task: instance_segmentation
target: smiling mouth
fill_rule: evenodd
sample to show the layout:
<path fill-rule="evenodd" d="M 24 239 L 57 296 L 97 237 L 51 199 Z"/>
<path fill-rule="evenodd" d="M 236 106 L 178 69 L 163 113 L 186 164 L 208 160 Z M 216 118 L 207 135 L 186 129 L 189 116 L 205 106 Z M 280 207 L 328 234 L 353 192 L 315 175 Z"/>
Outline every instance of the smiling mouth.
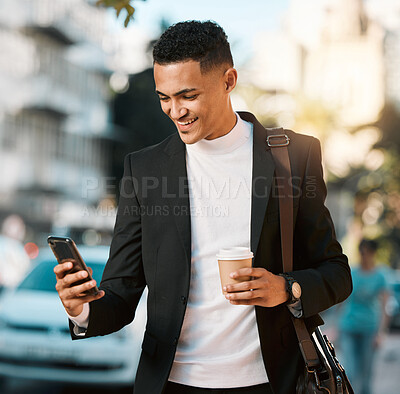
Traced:
<path fill-rule="evenodd" d="M 177 121 L 178 124 L 184 126 L 194 123 L 198 118 L 198 117 L 191 119 L 185 122 L 181 122 Z"/>

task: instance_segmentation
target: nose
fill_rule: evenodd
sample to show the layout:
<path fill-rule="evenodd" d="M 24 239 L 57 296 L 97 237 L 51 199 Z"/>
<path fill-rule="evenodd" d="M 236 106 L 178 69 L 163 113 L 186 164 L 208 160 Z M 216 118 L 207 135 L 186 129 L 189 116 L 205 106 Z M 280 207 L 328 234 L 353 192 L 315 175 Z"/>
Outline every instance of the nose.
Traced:
<path fill-rule="evenodd" d="M 187 109 L 181 105 L 180 101 L 176 100 L 171 100 L 170 114 L 169 114 L 172 119 L 177 120 L 184 116 L 187 112 Z"/>

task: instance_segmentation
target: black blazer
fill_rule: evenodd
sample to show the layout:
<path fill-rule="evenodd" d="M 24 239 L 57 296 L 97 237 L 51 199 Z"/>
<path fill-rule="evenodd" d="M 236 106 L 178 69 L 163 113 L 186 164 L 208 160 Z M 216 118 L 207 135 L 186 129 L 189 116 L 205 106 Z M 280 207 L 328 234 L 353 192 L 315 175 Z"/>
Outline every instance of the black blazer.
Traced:
<path fill-rule="evenodd" d="M 105 292 L 105 297 L 91 303 L 89 321 L 86 337 L 107 334 L 118 330 L 133 320 L 137 305 L 144 288 L 148 287 L 147 313 L 148 317 L 134 389 L 137 394 L 162 393 L 170 372 L 183 321 L 188 296 L 191 267 L 191 229 L 185 153 L 185 145 L 176 133 L 157 145 L 127 155 L 114 233 L 109 257 L 100 286 Z M 294 205 L 294 260 L 292 276 L 301 284 L 303 313 L 310 331 L 323 322 L 318 313 L 347 298 L 353 288 L 347 259 L 335 237 L 334 227 L 329 213 L 324 204 L 326 189 L 323 179 L 320 144 L 317 139 L 286 130 L 290 139 L 289 152 L 292 166 Z M 254 267 L 263 267 L 274 273 L 282 272 L 277 192 L 274 188 L 274 164 L 271 153 L 266 144 L 266 130 L 251 113 L 238 113 L 243 119 L 253 123 L 253 180 L 251 222 L 251 249 L 255 252 Z M 303 364 L 287 306 L 280 305 L 272 308 L 256 306 L 256 317 L 263 359 L 273 391 L 278 394 L 291 394 L 295 392 L 295 382 Z"/>

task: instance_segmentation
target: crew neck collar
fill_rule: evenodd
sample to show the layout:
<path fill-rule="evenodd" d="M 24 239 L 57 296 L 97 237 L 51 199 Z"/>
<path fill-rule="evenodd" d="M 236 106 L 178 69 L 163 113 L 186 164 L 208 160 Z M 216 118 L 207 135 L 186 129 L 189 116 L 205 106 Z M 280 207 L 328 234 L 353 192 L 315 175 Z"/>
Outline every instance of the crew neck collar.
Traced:
<path fill-rule="evenodd" d="M 252 124 L 243 120 L 236 112 L 236 123 L 232 130 L 223 136 L 211 140 L 203 139 L 193 144 L 186 144 L 186 149 L 190 155 L 190 152 L 194 152 L 212 155 L 223 154 L 229 153 L 233 151 L 242 145 L 247 141 L 250 136 Z"/>

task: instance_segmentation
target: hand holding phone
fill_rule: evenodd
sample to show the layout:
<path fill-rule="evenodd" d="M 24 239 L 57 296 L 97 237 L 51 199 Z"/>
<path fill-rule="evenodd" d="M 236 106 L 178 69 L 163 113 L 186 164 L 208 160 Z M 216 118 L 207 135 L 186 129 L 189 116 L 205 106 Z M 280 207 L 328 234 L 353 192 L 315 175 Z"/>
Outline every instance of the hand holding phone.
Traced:
<path fill-rule="evenodd" d="M 61 300 L 68 314 L 75 317 L 81 313 L 84 303 L 93 301 L 102 297 L 105 293 L 97 288 L 96 283 L 91 276 L 91 272 L 83 260 L 73 240 L 69 238 L 50 236 L 47 240 L 59 264 L 54 269 L 57 280 L 56 288 L 59 294 Z"/>

